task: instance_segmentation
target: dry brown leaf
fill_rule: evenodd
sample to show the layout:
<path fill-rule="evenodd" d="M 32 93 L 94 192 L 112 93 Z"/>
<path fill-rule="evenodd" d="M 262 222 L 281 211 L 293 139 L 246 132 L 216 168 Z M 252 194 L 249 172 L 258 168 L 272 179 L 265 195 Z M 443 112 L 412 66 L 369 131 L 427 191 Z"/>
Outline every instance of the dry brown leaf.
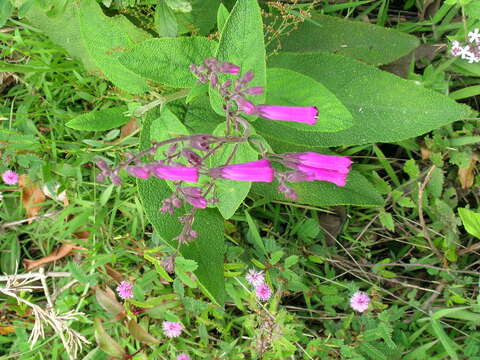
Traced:
<path fill-rule="evenodd" d="M 111 267 L 110 265 L 106 264 L 105 267 L 107 274 L 114 280 L 118 283 L 122 282 L 124 279 L 123 275 Z"/>
<path fill-rule="evenodd" d="M 89 238 L 90 234 L 90 232 L 88 231 L 80 231 L 82 232 L 77 232 L 72 234 L 79 239 L 85 240 Z"/>
<path fill-rule="evenodd" d="M 432 152 L 431 150 L 423 146 L 422 146 L 420 150 L 421 150 L 421 154 L 422 160 L 426 160 L 430 159 Z"/>
<path fill-rule="evenodd" d="M 15 328 L 12 326 L 9 325 L 5 326 L 0 326 L 0 335 L 7 335 L 11 333 L 15 332 Z"/>
<path fill-rule="evenodd" d="M 87 250 L 86 248 L 73 244 L 62 244 L 59 248 L 48 255 L 39 259 L 35 260 L 24 259 L 23 264 L 27 271 L 31 270 L 42 265 L 50 263 L 60 259 L 67 256 L 71 254 L 73 250 L 78 249 Z"/>
<path fill-rule="evenodd" d="M 475 168 L 476 170 L 476 164 L 479 160 L 478 154 L 474 153 L 471 157 L 469 165 L 469 167 L 465 168 L 460 168 L 458 171 L 458 176 L 461 186 L 463 189 L 467 189 L 473 186 L 475 178 L 474 173 Z"/>
<path fill-rule="evenodd" d="M 19 185 L 22 190 L 22 202 L 25 209 L 28 217 L 33 217 L 37 215 L 41 211 L 42 206 L 37 205 L 45 201 L 46 198 L 40 187 L 38 185 L 31 183 L 26 174 L 20 176 L 19 181 Z M 34 220 L 29 220 L 28 222 L 29 224 Z"/>
<path fill-rule="evenodd" d="M 138 127 L 138 124 L 136 119 L 132 118 L 128 123 L 123 126 L 122 127 L 120 133 L 120 139 L 122 139 L 133 133 Z"/>

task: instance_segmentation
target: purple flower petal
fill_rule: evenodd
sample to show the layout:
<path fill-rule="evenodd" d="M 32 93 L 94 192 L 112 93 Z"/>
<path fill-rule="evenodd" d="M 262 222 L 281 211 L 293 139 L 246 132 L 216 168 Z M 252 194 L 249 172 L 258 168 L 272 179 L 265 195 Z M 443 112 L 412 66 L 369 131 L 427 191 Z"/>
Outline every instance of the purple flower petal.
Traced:
<path fill-rule="evenodd" d="M 276 120 L 298 122 L 305 123 L 311 125 L 317 124 L 316 123 L 318 115 L 318 110 L 315 106 L 303 107 L 282 106 L 278 105 L 257 105 L 256 108 L 256 113 L 265 118 L 272 120 Z"/>

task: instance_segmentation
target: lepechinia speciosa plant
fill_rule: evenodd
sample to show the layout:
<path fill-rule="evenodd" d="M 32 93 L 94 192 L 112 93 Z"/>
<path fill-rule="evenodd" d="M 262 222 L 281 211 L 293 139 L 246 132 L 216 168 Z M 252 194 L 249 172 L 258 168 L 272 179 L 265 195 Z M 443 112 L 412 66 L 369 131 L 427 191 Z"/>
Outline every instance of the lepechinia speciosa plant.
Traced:
<path fill-rule="evenodd" d="M 250 99 L 264 92 L 262 87 L 249 85 L 254 78 L 254 72 L 248 71 L 241 76 L 241 67 L 228 62 L 221 62 L 214 58 L 207 58 L 201 65 L 193 64 L 189 69 L 197 78 L 199 83 L 208 84 L 219 93 L 223 100 L 226 120 L 225 136 L 215 136 L 208 134 L 185 135 L 154 143 L 151 147 L 136 154 L 127 154 L 125 161 L 113 168 L 109 167 L 105 159 L 98 159 L 97 164 L 101 171 L 96 178 L 99 182 L 109 177 L 114 184 L 122 184 L 121 171 L 125 170 L 130 175 L 143 180 L 157 178 L 173 181 L 173 193 L 158 206 L 160 211 L 174 216 L 177 209 L 187 206 L 187 212 L 177 219 L 184 225 L 181 233 L 175 238 L 179 245 L 188 243 L 199 236 L 193 228 L 196 211 L 216 203 L 216 179 L 225 179 L 233 181 L 267 182 L 278 181 L 278 191 L 294 201 L 299 196 L 287 183 L 307 181 L 325 181 L 340 186 L 345 186 L 352 162 L 348 157 L 325 155 L 312 152 L 279 154 L 267 152 L 259 142 L 260 159 L 242 163 L 235 163 L 238 145 L 249 142 L 251 132 L 249 120 L 243 115 L 256 115 L 271 120 L 298 122 L 308 126 L 316 124 L 319 110 L 314 106 L 297 107 L 278 104 L 256 104 Z M 231 152 L 223 165 L 209 168 L 210 156 L 220 152 L 225 152 L 225 145 L 230 145 Z M 174 253 L 165 264 L 170 272 L 173 268 Z M 234 77 L 223 82 L 219 80 L 218 74 L 226 74 L 230 77 Z M 270 296 L 264 288 L 261 295 L 266 299 Z"/>

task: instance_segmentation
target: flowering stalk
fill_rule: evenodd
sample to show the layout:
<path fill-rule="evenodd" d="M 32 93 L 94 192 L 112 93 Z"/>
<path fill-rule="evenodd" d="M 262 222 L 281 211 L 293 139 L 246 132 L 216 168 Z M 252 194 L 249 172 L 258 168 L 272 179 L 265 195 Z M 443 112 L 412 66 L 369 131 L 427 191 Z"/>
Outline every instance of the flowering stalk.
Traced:
<path fill-rule="evenodd" d="M 473 32 L 468 32 L 468 42 L 465 46 L 461 46 L 460 42 L 456 40 L 452 42 L 451 54 L 456 57 L 460 57 L 464 59 L 468 60 L 468 63 L 475 63 L 480 62 L 480 29 L 476 28 Z"/>

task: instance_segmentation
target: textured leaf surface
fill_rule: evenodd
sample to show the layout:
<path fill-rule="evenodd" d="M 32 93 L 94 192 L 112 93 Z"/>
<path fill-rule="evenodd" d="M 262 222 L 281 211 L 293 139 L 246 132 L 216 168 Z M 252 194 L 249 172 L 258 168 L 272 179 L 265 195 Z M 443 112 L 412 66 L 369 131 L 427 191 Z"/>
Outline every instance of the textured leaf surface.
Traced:
<path fill-rule="evenodd" d="M 348 205 L 369 206 L 381 206 L 384 202 L 382 198 L 366 178 L 356 171 L 351 171 L 347 180 L 346 187 L 339 187 L 330 183 L 320 181 L 292 183 L 290 185 L 298 194 L 298 203 L 319 206 Z M 268 199 L 285 201 L 285 197 L 277 191 L 277 184 L 270 184 L 254 183 L 251 192 L 262 196 Z"/>
<path fill-rule="evenodd" d="M 134 94 L 143 93 L 149 89 L 144 79 L 121 65 L 118 59 L 122 52 L 126 51 L 133 43 L 128 36 L 115 25 L 115 21 L 104 15 L 99 6 L 94 0 L 82 0 L 77 7 L 82 38 L 89 54 L 100 69 L 108 79 L 121 89 Z"/>
<path fill-rule="evenodd" d="M 321 51 L 330 52 L 359 60 L 375 65 L 388 64 L 409 53 L 419 46 L 418 38 L 393 29 L 381 27 L 364 22 L 355 21 L 314 13 L 312 17 L 300 24 L 298 30 L 294 30 L 287 36 L 280 38 L 282 52 L 289 52 L 304 53 Z M 274 41 L 269 48 L 273 50 L 278 44 Z"/>
<path fill-rule="evenodd" d="M 260 86 L 264 87 L 266 83 L 265 46 L 264 44 L 263 25 L 260 9 L 256 0 L 238 0 L 231 12 L 222 31 L 216 57 L 221 61 L 227 61 L 235 64 L 241 67 L 242 75 L 251 69 L 256 77 L 250 82 L 249 86 Z M 210 97 L 212 105 L 215 111 L 220 114 L 224 114 L 222 107 L 222 100 L 217 91 L 210 88 Z M 264 94 L 255 96 L 255 103 L 263 103 L 265 98 Z M 221 83 L 228 78 L 228 75 L 219 76 Z"/>
<path fill-rule="evenodd" d="M 216 187 L 215 195 L 219 202 L 215 205 L 225 219 L 227 219 L 233 216 L 235 212 L 249 193 L 252 183 L 247 181 L 236 181 L 225 179 L 218 179 L 215 181 Z M 224 165 L 235 147 L 237 147 L 235 159 L 231 164 L 248 162 L 258 160 L 258 153 L 247 143 L 242 143 L 240 144 L 232 144 L 224 145 L 221 152 L 218 152 L 210 157 L 209 167 L 211 168 Z M 225 136 L 225 124 L 221 123 L 212 134 L 214 135 L 221 136 Z"/>
<path fill-rule="evenodd" d="M 348 129 L 333 133 L 319 133 L 315 136 L 305 136 L 302 143 L 307 146 L 321 146 L 326 147 L 342 145 L 349 145 L 379 142 L 393 142 L 417 136 L 460 119 L 467 117 L 471 114 L 471 109 L 435 92 L 421 87 L 413 83 L 354 60 L 333 54 L 325 53 L 299 54 L 286 53 L 271 57 L 270 66 L 290 69 L 311 77 L 324 85 L 343 103 L 353 116 L 355 125 Z M 271 137 L 280 139 L 276 133 L 266 133 L 257 128 L 259 132 L 267 138 Z M 289 139 L 280 140 L 289 142 Z"/>
<path fill-rule="evenodd" d="M 66 126 L 77 130 L 92 131 L 101 131 L 108 130 L 119 127 L 127 123 L 131 119 L 123 114 L 127 109 L 126 105 L 121 107 L 118 107 L 89 112 L 78 116 L 69 121 Z"/>
<path fill-rule="evenodd" d="M 173 87 L 184 88 L 189 88 L 194 86 L 196 82 L 196 78 L 189 72 L 190 65 L 203 63 L 203 58 L 212 57 L 215 51 L 217 43 L 202 37 L 182 37 L 180 38 L 171 38 L 151 39 L 137 45 L 130 51 L 122 55 L 119 60 L 125 67 L 138 74 L 144 77 Z"/>
<path fill-rule="evenodd" d="M 276 137 L 284 138 L 293 143 L 304 144 L 304 137 L 314 136 L 319 132 L 328 132 L 339 131 L 353 126 L 353 121 L 352 116 L 342 103 L 323 85 L 309 77 L 290 70 L 275 68 L 270 68 L 267 72 L 267 79 L 268 87 L 266 104 L 272 104 L 290 106 L 316 106 L 319 111 L 318 119 L 316 125 L 310 125 L 301 123 L 282 121 L 275 121 L 264 119 L 260 117 L 255 121 L 255 127 L 263 133 L 275 134 Z"/>
<path fill-rule="evenodd" d="M 180 253 L 184 258 L 195 260 L 199 267 L 195 272 L 202 289 L 214 302 L 223 305 L 225 296 L 223 266 L 224 247 L 223 220 L 216 209 L 206 209 L 196 213 L 193 228 L 200 235 L 193 243 L 180 247 Z M 147 180 L 138 179 L 139 192 L 148 218 L 161 238 L 176 249 L 178 242 L 171 240 L 180 233 L 182 227 L 177 218 L 185 213 L 184 209 L 177 209 L 174 216 L 160 213 L 159 209 L 163 200 L 172 194 L 166 182 L 160 179 L 151 178 Z M 149 147 L 150 131 L 155 125 L 154 119 L 159 115 L 153 111 L 145 121 L 141 137 L 141 148 Z"/>
<path fill-rule="evenodd" d="M 175 37 L 177 34 L 177 20 L 172 10 L 167 5 L 165 1 L 161 1 L 156 7 L 155 12 L 155 26 L 159 35 L 163 37 L 163 36 L 168 37 Z"/>

